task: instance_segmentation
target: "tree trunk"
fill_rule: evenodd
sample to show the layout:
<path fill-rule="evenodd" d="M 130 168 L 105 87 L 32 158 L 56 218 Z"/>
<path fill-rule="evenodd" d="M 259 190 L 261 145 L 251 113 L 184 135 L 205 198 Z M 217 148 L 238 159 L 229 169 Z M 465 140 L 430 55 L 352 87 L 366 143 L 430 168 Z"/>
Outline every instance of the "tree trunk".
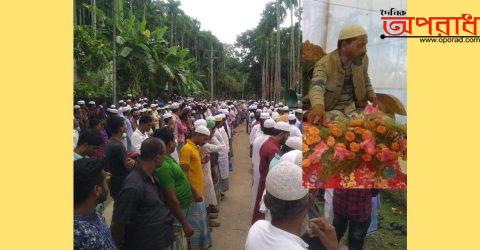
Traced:
<path fill-rule="evenodd" d="M 294 89 L 296 83 L 296 79 L 295 62 L 296 64 L 295 57 L 295 52 L 296 54 L 294 38 L 295 34 L 295 29 L 293 21 L 293 6 L 294 5 L 290 6 L 291 27 L 291 45 L 290 49 L 291 55 L 291 74 L 290 89 Z"/>
<path fill-rule="evenodd" d="M 116 0 L 113 0 L 113 14 L 112 12 L 113 20 L 113 25 L 112 23 L 113 29 L 113 59 L 112 64 L 113 68 L 112 72 L 113 72 L 112 76 L 113 92 L 113 101 L 114 105 L 116 105 L 117 95 L 116 74 L 116 28 Z"/>
<path fill-rule="evenodd" d="M 96 28 L 97 24 L 96 17 L 96 0 L 93 0 L 91 1 L 92 5 L 92 24 L 94 32 L 94 37 L 96 37 Z"/>
<path fill-rule="evenodd" d="M 274 85 L 275 83 L 274 90 L 275 88 L 274 95 L 274 101 L 277 102 L 280 100 L 280 93 L 281 77 L 280 52 L 281 49 L 280 46 L 280 1 L 278 0 L 276 2 L 276 27 L 277 31 L 276 38 L 276 46 L 277 48 L 276 53 L 275 76 Z"/>

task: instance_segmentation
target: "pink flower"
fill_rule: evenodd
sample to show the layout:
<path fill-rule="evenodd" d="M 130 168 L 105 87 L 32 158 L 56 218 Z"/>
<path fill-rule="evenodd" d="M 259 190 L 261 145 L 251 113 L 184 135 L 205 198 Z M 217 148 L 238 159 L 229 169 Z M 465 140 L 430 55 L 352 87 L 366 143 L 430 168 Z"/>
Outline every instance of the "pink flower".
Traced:
<path fill-rule="evenodd" d="M 329 148 L 325 143 L 323 140 L 319 143 L 318 143 L 313 152 L 308 158 L 308 159 L 310 162 L 310 164 L 316 164 L 321 162 L 321 158 L 324 152 L 328 150 Z"/>
<path fill-rule="evenodd" d="M 335 147 L 333 158 L 341 161 L 349 157 L 354 156 L 354 154 L 350 151 L 342 147 L 337 147 L 339 146 Z"/>
<path fill-rule="evenodd" d="M 398 156 L 395 151 L 393 151 L 388 148 L 383 148 L 381 152 L 381 159 L 379 159 L 383 162 L 389 161 L 396 160 Z"/>
<path fill-rule="evenodd" d="M 367 114 L 376 114 L 380 112 L 380 111 L 377 105 L 375 105 L 371 103 L 369 103 L 365 108 L 364 113 Z"/>
<path fill-rule="evenodd" d="M 376 151 L 376 144 L 374 138 L 371 137 L 366 140 L 360 143 L 360 148 L 366 152 L 366 153 L 371 155 L 375 155 Z"/>

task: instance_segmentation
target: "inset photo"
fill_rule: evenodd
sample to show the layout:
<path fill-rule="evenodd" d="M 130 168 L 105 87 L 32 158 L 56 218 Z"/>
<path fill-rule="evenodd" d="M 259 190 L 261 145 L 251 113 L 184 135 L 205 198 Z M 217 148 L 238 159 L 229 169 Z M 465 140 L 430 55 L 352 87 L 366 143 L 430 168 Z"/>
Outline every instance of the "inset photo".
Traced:
<path fill-rule="evenodd" d="M 303 118 L 303 141 L 302 145 L 303 157 L 303 185 L 309 188 L 361 188 L 402 189 L 407 187 L 407 147 L 406 74 L 406 39 L 382 39 L 383 29 L 382 10 L 406 10 L 406 1 L 383 2 L 373 1 L 329 1 L 305 0 L 303 4 L 303 41 L 302 45 L 303 79 L 303 109 L 307 111 Z"/>

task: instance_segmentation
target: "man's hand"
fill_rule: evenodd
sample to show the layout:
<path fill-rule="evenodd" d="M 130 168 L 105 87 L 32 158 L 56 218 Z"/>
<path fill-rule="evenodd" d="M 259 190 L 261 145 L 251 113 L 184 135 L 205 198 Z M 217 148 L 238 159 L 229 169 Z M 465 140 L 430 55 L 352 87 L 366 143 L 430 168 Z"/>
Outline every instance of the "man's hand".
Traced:
<path fill-rule="evenodd" d="M 186 239 L 187 238 L 191 237 L 194 233 L 193 229 L 189 223 L 186 223 L 182 226 L 185 234 Z"/>
<path fill-rule="evenodd" d="M 322 124 L 326 121 L 326 117 L 325 112 L 324 105 L 320 104 L 317 104 L 312 107 L 307 117 L 307 122 L 315 125 Z"/>
<path fill-rule="evenodd" d="M 318 218 L 311 219 L 309 224 L 310 226 L 310 236 L 313 237 L 319 237 L 322 243 L 327 250 L 338 250 L 340 249 L 336 235 L 335 228 L 330 224 L 323 218 L 320 217 Z"/>

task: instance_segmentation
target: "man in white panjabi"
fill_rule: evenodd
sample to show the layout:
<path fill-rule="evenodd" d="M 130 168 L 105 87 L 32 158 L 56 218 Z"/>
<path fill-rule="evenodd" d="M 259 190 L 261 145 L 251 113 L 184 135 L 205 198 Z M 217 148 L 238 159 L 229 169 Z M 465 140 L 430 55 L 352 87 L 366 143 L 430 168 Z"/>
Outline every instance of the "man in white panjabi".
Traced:
<path fill-rule="evenodd" d="M 311 237 L 319 237 L 324 247 L 328 250 L 340 250 L 334 227 L 327 222 L 324 218 L 315 218 L 309 221 L 304 219 L 308 218 L 307 212 L 313 201 L 313 197 L 309 192 L 302 184 L 302 168 L 287 160 L 282 160 L 268 173 L 265 184 L 266 193 L 264 197 L 266 207 L 270 210 L 272 217 L 271 222 L 264 220 L 259 220 L 254 223 L 249 230 L 245 246 L 245 250 L 261 250 L 265 249 L 286 250 L 303 250 L 308 249 L 308 244 L 303 241 L 300 237 L 308 231 Z"/>
<path fill-rule="evenodd" d="M 259 168 L 260 160 L 260 154 L 259 156 L 260 149 L 265 141 L 269 138 L 272 133 L 276 123 L 272 118 L 266 120 L 263 124 L 263 135 L 257 137 L 253 143 L 252 150 L 252 165 L 253 171 L 252 202 L 252 209 L 255 205 L 258 187 L 260 176 Z"/>

